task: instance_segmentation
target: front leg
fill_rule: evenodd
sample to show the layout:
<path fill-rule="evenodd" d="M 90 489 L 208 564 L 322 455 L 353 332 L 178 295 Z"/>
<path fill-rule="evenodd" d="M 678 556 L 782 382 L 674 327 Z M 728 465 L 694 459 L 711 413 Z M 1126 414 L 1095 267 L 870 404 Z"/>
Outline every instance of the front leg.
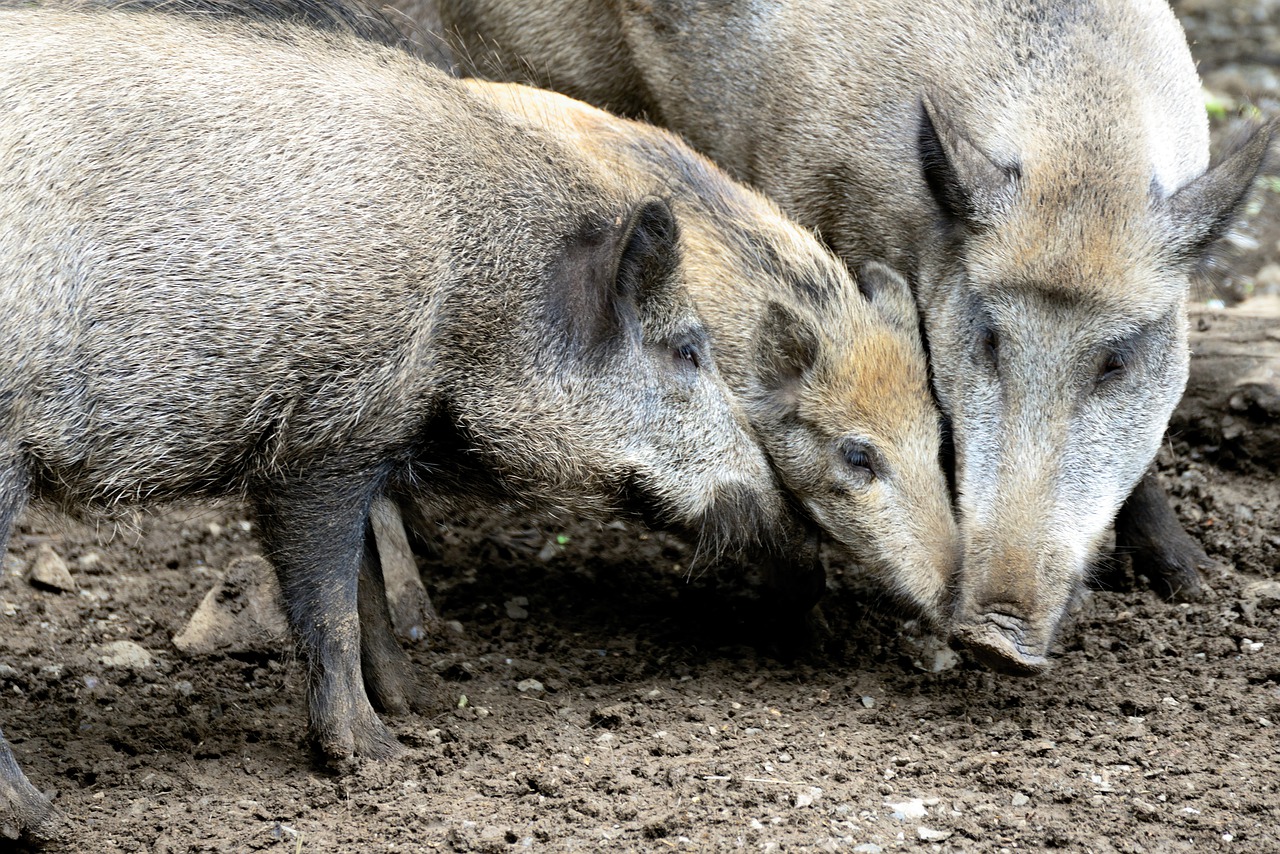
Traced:
<path fill-rule="evenodd" d="M 260 489 L 257 507 L 265 548 L 279 578 L 284 608 L 306 673 L 310 740 L 327 760 L 342 765 L 354 757 L 383 758 L 399 752 L 399 743 L 374 712 L 365 690 L 361 670 L 361 634 L 357 603 L 359 575 L 369 521 L 369 507 L 381 479 L 376 474 L 343 472 L 272 484 Z"/>
<path fill-rule="evenodd" d="M 47 840 L 53 836 L 54 814 L 49 800 L 31 784 L 19 766 L 8 743 L 0 732 L 0 839 L 19 840 L 26 842 L 39 842 Z"/>
<path fill-rule="evenodd" d="M 35 842 L 46 840 L 54 835 L 54 812 L 48 798 L 33 786 L 21 769 L 4 736 L 0 732 L 0 840 L 19 840 Z M 0 560 L 5 556 L 13 524 L 26 502 L 29 483 L 20 453 L 9 442 L 0 442 Z"/>
<path fill-rule="evenodd" d="M 1212 561 L 1200 546 L 1182 527 L 1158 478 L 1153 463 L 1124 504 L 1115 521 L 1117 551 L 1131 555 L 1135 573 L 1146 576 L 1162 596 L 1177 601 L 1190 601 L 1200 597 L 1202 590 L 1199 569 L 1211 566 Z"/>

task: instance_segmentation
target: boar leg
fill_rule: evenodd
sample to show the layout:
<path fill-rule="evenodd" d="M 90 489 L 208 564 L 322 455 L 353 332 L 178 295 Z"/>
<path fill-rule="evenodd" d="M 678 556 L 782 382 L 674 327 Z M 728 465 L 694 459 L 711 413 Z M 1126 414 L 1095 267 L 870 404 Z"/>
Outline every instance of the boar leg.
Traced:
<path fill-rule="evenodd" d="M 299 657 L 306 668 L 310 739 L 325 758 L 341 765 L 355 756 L 383 758 L 399 752 L 398 742 L 374 712 L 364 687 L 360 663 L 360 629 L 357 601 L 360 566 L 365 548 L 374 478 L 343 475 L 313 475 L 304 480 L 260 489 L 258 512 L 264 544 L 278 575 L 287 618 L 297 643 Z"/>
<path fill-rule="evenodd" d="M 18 765 L 9 745 L 0 731 L 0 839 L 42 840 L 47 838 L 47 833 L 53 813 L 50 801 L 30 783 Z"/>
<path fill-rule="evenodd" d="M 8 743 L 0 731 L 0 838 L 15 839 L 43 839 L 42 828 L 47 828 L 53 813 L 49 800 L 31 784 L 19 766 Z M 23 468 L 19 465 L 12 465 L 0 472 L 0 559 L 5 553 L 12 525 L 25 502 L 28 484 Z"/>
<path fill-rule="evenodd" d="M 437 684 L 423 685 L 416 676 L 414 665 L 395 637 L 376 538 L 370 525 L 366 535 L 364 552 L 360 567 L 358 601 L 361 643 L 361 664 L 364 684 L 375 704 L 389 714 L 404 714 L 411 710 L 421 713 L 438 710 L 441 704 L 435 699 L 443 692 L 430 690 L 444 687 Z"/>
<path fill-rule="evenodd" d="M 1146 576 L 1158 592 L 1166 598 L 1178 601 L 1189 601 L 1198 597 L 1202 591 L 1198 568 L 1211 566 L 1212 562 L 1200 546 L 1182 527 L 1153 468 L 1149 468 L 1118 514 L 1115 524 L 1117 550 L 1130 555 L 1135 573 Z"/>

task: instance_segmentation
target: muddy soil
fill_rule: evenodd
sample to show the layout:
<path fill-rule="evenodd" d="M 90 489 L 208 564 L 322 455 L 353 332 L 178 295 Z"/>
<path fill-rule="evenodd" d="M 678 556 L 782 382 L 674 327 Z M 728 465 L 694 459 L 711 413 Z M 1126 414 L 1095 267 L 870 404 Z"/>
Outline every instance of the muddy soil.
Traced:
<path fill-rule="evenodd" d="M 330 852 L 579 850 L 1008 851 L 1012 850 L 1280 852 L 1280 486 L 1273 461 L 1242 460 L 1189 435 L 1171 440 L 1160 461 L 1183 520 L 1219 563 L 1203 602 L 1168 605 L 1120 568 L 1118 588 L 1085 597 L 1056 646 L 1052 671 L 1030 681 L 998 676 L 944 649 L 896 611 L 875 583 L 832 553 L 823 620 L 803 627 L 777 625 L 734 578 L 708 570 L 685 543 L 631 526 L 480 517 L 441 522 L 439 551 L 420 563 L 447 627 L 413 649 L 419 666 L 442 676 L 452 710 L 433 718 L 410 716 L 390 721 L 406 746 L 403 756 L 340 778 L 316 769 L 303 746 L 304 711 L 299 668 L 282 651 L 190 657 L 171 641 L 231 559 L 258 553 L 252 527 L 238 506 L 185 507 L 90 527 L 31 512 L 17 528 L 0 582 L 0 721 L 33 782 L 56 793 L 64 839 L 50 850 L 86 852 Z M 1233 100 L 1218 122 L 1225 128 L 1245 103 L 1280 114 L 1280 8 L 1272 1 L 1232 4 L 1182 0 L 1185 16 L 1215 94 Z M 1251 222 L 1223 262 L 1241 295 L 1270 286 L 1261 271 L 1280 257 L 1280 181 L 1258 195 Z M 51 549 L 67 563 L 77 590 L 61 593 L 29 583 L 28 569 Z"/>

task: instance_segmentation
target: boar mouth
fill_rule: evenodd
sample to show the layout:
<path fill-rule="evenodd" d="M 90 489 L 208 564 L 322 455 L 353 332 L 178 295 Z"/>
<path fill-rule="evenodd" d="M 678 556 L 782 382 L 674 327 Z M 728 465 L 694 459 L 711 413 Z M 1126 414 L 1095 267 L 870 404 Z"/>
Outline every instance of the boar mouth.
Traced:
<path fill-rule="evenodd" d="M 989 612 L 980 616 L 976 621 L 962 625 L 955 629 L 953 635 L 955 640 L 964 647 L 983 665 L 996 672 L 1014 676 L 1033 676 L 1044 672 L 1049 664 L 1043 649 L 1028 642 L 1027 635 L 1028 626 L 1025 620 L 1014 616 L 997 612 Z"/>
<path fill-rule="evenodd" d="M 783 530 L 787 518 L 779 518 L 778 508 L 769 504 L 758 491 L 745 484 L 724 484 L 714 488 L 697 511 L 682 507 L 669 496 L 665 496 L 644 476 L 631 471 L 623 480 L 614 500 L 615 509 L 620 515 L 637 520 L 650 528 L 672 530 L 697 544 L 699 553 L 708 558 L 760 556 L 785 553 L 785 545 L 791 542 L 790 532 Z"/>

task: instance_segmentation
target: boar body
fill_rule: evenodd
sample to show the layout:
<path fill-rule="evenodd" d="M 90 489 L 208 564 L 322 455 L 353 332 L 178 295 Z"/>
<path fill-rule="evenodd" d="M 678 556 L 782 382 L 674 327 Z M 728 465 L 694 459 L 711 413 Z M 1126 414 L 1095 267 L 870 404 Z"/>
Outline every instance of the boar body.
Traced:
<path fill-rule="evenodd" d="M 517 125 L 409 55 L 342 31 L 289 22 L 26 5 L 0 9 L 0 325 L 7 343 L 0 374 L 0 550 L 28 498 L 77 509 L 224 495 L 248 500 L 276 571 L 307 679 L 311 738 L 330 761 L 388 754 L 396 742 L 373 710 L 361 676 L 357 570 L 373 559 L 367 546 L 369 505 L 385 492 L 403 490 L 589 513 L 635 512 L 704 534 L 714 541 L 782 540 L 799 527 L 719 370 L 683 277 L 678 228 L 658 184 L 630 194 L 604 183 L 596 167 L 528 126 Z M 50 811 L 0 739 L 0 824 L 7 834 L 41 835 Z"/>
<path fill-rule="evenodd" d="M 964 556 L 954 620 L 955 634 L 995 667 L 1023 673 L 1042 670 L 1053 635 L 1126 497 L 1141 483 L 1136 497 L 1157 511 L 1121 514 L 1120 543 L 1151 546 L 1153 539 L 1126 526 L 1169 528 L 1169 513 L 1148 469 L 1187 377 L 1186 308 L 1189 269 L 1231 219 L 1265 153 L 1271 130 L 1263 128 L 1219 165 L 1209 170 L 1207 124 L 1198 81 L 1181 28 L 1161 0 L 1087 0 L 1017 3 L 982 0 L 758 3 L 750 0 L 523 4 L 509 0 L 442 0 L 441 18 L 475 74 L 537 82 L 587 100 L 664 123 L 812 228 L 851 266 L 876 258 L 908 271 L 916 294 L 939 401 L 951 424 Z M 1195 589 L 1199 547 L 1177 528 L 1179 540 L 1134 556 L 1173 588 Z"/>

